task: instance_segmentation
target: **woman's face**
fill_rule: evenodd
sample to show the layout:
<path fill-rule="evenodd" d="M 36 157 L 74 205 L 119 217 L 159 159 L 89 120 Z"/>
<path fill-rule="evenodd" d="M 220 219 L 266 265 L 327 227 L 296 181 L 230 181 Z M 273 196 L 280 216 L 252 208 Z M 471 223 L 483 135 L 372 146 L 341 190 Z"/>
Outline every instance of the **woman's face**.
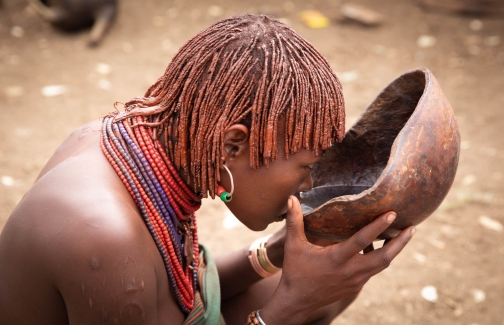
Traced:
<path fill-rule="evenodd" d="M 278 158 L 267 167 L 261 166 L 255 170 L 250 167 L 249 156 L 250 152 L 248 145 L 235 149 L 234 153 L 226 158 L 226 165 L 232 174 L 234 181 L 234 191 L 232 201 L 225 204 L 241 222 L 254 231 L 264 230 L 270 223 L 283 220 L 287 211 L 287 201 L 289 196 L 312 188 L 311 168 L 320 158 L 311 150 L 302 150 L 286 159 L 283 145 L 279 144 L 278 149 Z M 229 176 L 223 168 L 220 172 L 221 178 L 220 183 L 228 192 L 231 188 Z"/>

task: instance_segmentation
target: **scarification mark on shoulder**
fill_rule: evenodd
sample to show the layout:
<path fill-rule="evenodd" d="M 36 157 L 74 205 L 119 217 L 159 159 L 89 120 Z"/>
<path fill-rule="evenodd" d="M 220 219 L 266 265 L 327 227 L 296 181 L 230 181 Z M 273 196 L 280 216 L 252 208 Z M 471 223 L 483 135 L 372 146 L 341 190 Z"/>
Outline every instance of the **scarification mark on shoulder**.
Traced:
<path fill-rule="evenodd" d="M 117 271 L 116 273 L 117 277 L 121 279 L 120 284 L 122 292 L 129 294 L 136 293 L 139 289 L 137 283 L 138 283 L 137 279 L 138 273 L 137 265 L 135 260 L 129 256 L 128 256 L 119 261 L 117 267 Z"/>
<path fill-rule="evenodd" d="M 98 229 L 101 228 L 97 225 L 93 224 L 89 222 L 85 222 L 85 224 L 91 227 Z"/>
<path fill-rule="evenodd" d="M 96 270 L 100 268 L 100 260 L 99 258 L 95 256 L 90 259 L 90 265 L 91 269 Z"/>
<path fill-rule="evenodd" d="M 122 307 L 120 314 L 120 318 L 121 324 L 126 325 L 130 325 L 128 324 L 135 325 L 142 324 L 145 320 L 145 310 L 140 302 L 131 302 Z"/>

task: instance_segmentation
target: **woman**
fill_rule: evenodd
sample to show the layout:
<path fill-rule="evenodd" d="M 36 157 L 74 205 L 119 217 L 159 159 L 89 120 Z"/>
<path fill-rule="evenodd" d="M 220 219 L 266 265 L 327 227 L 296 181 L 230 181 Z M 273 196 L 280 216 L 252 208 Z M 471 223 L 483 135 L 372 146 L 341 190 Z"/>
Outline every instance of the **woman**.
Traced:
<path fill-rule="evenodd" d="M 339 82 L 326 61 L 309 43 L 284 24 L 265 16 L 243 15 L 220 21 L 197 35 L 181 48 L 161 78 L 141 97 L 128 101 L 123 112 L 116 112 L 76 130 L 59 148 L 44 168 L 36 182 L 13 212 L 0 238 L 0 324 L 185 324 L 250 323 L 277 324 L 328 323 L 351 302 L 369 278 L 384 269 L 406 244 L 414 233 L 414 228 L 407 229 L 381 249 L 373 251 L 371 241 L 394 221 L 394 213 L 381 216 L 346 242 L 333 245 L 305 236 L 299 202 L 295 195 L 312 187 L 310 170 L 330 144 L 342 140 L 344 133 L 344 103 Z M 202 198 L 219 196 L 238 219 L 252 230 L 263 230 L 272 222 L 286 220 L 286 227 L 270 238 L 260 239 L 248 247 L 213 260 L 197 239 L 196 213 Z"/>

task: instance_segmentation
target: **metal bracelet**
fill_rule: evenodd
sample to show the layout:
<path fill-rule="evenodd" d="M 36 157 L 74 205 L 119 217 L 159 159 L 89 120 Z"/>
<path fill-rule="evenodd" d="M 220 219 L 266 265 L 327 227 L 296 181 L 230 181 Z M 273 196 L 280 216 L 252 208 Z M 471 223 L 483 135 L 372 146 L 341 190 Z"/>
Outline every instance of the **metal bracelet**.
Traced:
<path fill-rule="evenodd" d="M 265 323 L 260 316 L 260 309 L 256 311 L 256 316 L 261 325 L 266 325 Z"/>

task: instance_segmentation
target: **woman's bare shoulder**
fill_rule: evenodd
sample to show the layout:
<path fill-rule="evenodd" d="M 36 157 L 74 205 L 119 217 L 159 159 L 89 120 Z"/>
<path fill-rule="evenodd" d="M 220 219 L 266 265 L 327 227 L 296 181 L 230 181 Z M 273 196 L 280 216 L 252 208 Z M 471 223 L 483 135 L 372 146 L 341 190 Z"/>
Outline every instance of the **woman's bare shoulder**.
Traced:
<path fill-rule="evenodd" d="M 120 244 L 127 247 L 132 237 L 139 238 L 150 235 L 145 227 L 135 204 L 124 186 L 106 160 L 92 144 L 77 154 L 68 156 L 59 163 L 51 168 L 39 179 L 25 195 L 13 212 L 4 231 L 20 233 L 28 243 L 32 242 L 36 246 L 42 244 L 50 249 L 46 253 L 55 251 L 77 249 L 81 251 L 104 245 Z"/>

